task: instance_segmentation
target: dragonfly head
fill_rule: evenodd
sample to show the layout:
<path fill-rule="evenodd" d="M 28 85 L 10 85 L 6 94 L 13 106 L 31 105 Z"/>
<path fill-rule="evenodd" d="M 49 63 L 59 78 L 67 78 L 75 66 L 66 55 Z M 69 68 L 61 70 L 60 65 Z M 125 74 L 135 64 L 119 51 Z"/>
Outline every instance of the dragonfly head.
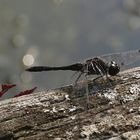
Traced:
<path fill-rule="evenodd" d="M 116 62 L 112 61 L 111 60 L 110 66 L 109 64 L 108 74 L 112 76 L 114 76 L 120 72 L 120 67 Z"/>

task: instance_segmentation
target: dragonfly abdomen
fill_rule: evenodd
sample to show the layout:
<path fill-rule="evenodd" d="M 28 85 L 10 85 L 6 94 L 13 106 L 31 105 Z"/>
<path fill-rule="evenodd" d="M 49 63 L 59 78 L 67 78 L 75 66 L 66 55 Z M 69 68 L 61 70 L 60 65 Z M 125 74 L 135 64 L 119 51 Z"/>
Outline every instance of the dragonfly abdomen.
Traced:
<path fill-rule="evenodd" d="M 47 71 L 63 70 L 65 70 L 78 71 L 82 71 L 83 67 L 83 64 L 79 63 L 75 63 L 77 64 L 73 64 L 68 66 L 54 67 L 42 66 L 37 66 L 31 67 L 26 69 L 26 71 L 34 72 Z"/>

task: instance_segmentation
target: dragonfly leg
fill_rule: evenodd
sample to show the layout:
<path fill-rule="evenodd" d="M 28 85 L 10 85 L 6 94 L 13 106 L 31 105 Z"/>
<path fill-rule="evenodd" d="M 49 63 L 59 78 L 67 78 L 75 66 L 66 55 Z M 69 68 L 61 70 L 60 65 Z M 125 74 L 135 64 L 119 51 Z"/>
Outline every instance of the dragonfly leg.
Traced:
<path fill-rule="evenodd" d="M 89 104 L 90 106 L 89 95 L 89 90 L 88 81 L 87 74 L 85 74 L 85 77 L 87 81 L 86 83 L 86 87 L 84 88 L 86 88 L 86 92 L 87 104 L 87 109 L 91 108 L 90 107 Z"/>
<path fill-rule="evenodd" d="M 110 87 L 114 86 L 112 84 L 113 80 L 108 77 L 108 75 L 106 75 L 107 82 L 109 83 Z"/>
<path fill-rule="evenodd" d="M 81 77 L 83 73 L 81 72 L 78 76 L 76 80 L 75 81 L 76 84 L 80 78 Z"/>
<path fill-rule="evenodd" d="M 74 77 L 76 75 L 80 72 L 77 71 L 73 73 L 70 78 L 72 80 Z"/>
<path fill-rule="evenodd" d="M 97 77 L 92 80 L 95 81 L 98 79 L 104 77 L 101 75 Z"/>

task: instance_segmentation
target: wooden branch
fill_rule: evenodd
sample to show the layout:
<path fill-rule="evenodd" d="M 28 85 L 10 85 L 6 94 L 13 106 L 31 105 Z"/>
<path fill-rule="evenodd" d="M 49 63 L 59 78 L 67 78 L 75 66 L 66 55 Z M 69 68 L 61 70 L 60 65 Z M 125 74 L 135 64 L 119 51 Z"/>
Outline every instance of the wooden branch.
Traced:
<path fill-rule="evenodd" d="M 134 139 L 140 139 L 140 66 L 139 68 L 131 69 L 122 73 L 115 77 L 110 77 L 112 81 L 110 83 L 107 79 L 100 78 L 95 81 L 89 81 L 88 86 L 89 98 L 87 98 L 87 83 L 84 81 L 79 83 L 75 85 L 71 85 L 67 86 L 57 89 L 48 91 L 44 91 L 21 97 L 4 100 L 0 102 L 0 139 L 4 140 L 8 139 L 33 140 L 42 140 L 53 139 L 57 140 L 72 139 L 76 140 L 81 139 L 91 139 L 100 140 L 106 139 L 115 140 L 115 137 L 117 140 L 133 138 Z"/>

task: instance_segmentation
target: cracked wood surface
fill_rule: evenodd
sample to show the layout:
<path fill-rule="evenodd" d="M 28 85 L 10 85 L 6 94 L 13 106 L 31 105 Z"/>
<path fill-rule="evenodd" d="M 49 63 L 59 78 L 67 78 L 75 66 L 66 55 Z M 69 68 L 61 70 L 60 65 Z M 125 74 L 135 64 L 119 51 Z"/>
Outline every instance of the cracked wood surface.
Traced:
<path fill-rule="evenodd" d="M 70 85 L 56 89 L 48 91 L 44 91 L 25 96 L 4 100 L 0 102 L 0 139 L 5 140 L 15 139 L 24 140 L 45 140 L 49 139 L 60 140 L 70 139 L 75 140 L 86 140 L 90 139 L 101 140 L 105 139 L 116 140 L 129 140 L 133 139 L 140 140 L 140 67 L 125 71 L 114 77 L 110 77 L 112 81 L 110 82 L 102 78 L 95 81 L 89 81 L 88 84 L 89 98 L 87 99 L 86 89 L 87 85 L 85 81 L 79 83 L 75 85 Z"/>

